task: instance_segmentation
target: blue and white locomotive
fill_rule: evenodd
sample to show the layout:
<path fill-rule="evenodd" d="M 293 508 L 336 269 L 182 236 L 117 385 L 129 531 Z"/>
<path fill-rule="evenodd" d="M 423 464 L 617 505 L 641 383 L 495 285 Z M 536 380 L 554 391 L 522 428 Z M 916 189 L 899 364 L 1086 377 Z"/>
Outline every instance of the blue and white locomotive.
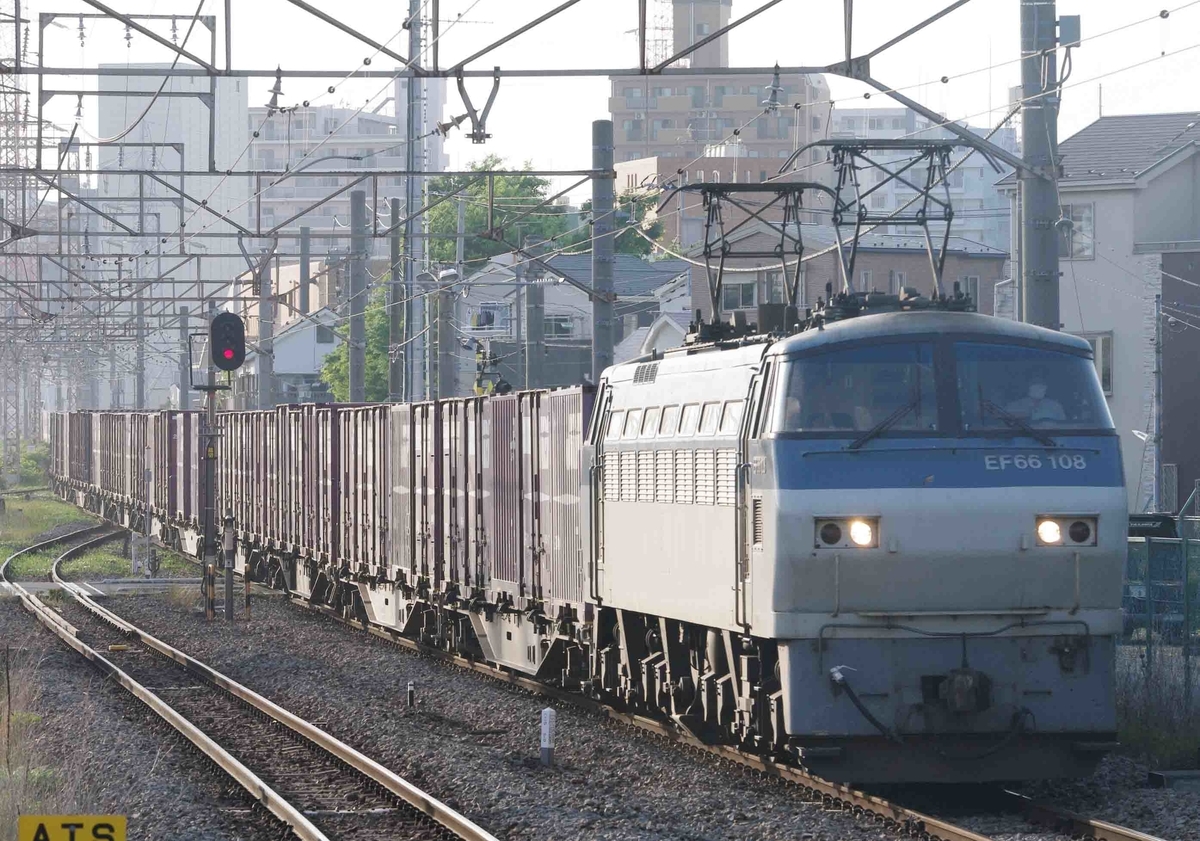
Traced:
<path fill-rule="evenodd" d="M 1115 743 L 1114 642 L 1121 629 L 1121 587 L 1127 516 L 1119 445 L 1086 341 L 1065 334 L 947 307 L 902 308 L 894 297 L 842 296 L 858 314 L 772 341 L 720 341 L 610 368 L 603 377 L 584 465 L 590 465 L 589 595 L 597 606 L 594 673 L 597 691 L 673 718 L 692 731 L 792 757 L 825 778 L 858 781 L 984 781 L 1083 774 Z"/>

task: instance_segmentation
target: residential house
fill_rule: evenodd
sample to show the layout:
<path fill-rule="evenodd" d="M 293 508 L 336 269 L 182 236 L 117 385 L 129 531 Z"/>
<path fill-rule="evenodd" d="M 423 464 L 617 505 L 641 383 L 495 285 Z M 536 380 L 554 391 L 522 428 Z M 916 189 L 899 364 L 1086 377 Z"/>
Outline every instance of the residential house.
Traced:
<path fill-rule="evenodd" d="M 1200 399 L 1196 384 L 1197 360 L 1200 356 L 1200 148 L 1200 129 L 1195 112 L 1172 114 L 1103 116 L 1060 144 L 1061 172 L 1058 187 L 1063 232 L 1060 243 L 1060 318 L 1064 330 L 1086 337 L 1096 351 L 1096 365 L 1122 445 L 1125 476 L 1131 512 L 1152 509 L 1156 473 L 1163 477 L 1160 510 L 1176 511 L 1200 480 L 1200 438 L 1194 430 Z M 1162 439 L 1160 464 L 1155 464 L 1154 429 L 1156 295 L 1162 298 Z M 1000 183 L 1008 191 L 1016 219 L 1019 199 L 1016 182 L 1010 176 Z M 1019 266 L 1020 230 L 1014 230 L 1014 266 Z"/>
<path fill-rule="evenodd" d="M 454 297 L 453 329 L 457 336 L 455 393 L 470 394 L 477 374 L 476 350 L 485 346 L 497 359 L 496 372 L 517 389 L 528 386 L 547 387 L 577 384 L 591 377 L 592 307 L 588 289 L 592 288 L 591 255 L 555 255 L 533 262 L 512 252 L 493 257 L 484 268 L 469 277 Z M 616 327 L 615 344 L 640 327 L 649 327 L 658 315 L 663 298 L 658 293 L 689 272 L 690 264 L 679 260 L 647 261 L 634 255 L 617 254 L 613 263 Z M 534 285 L 543 293 L 544 339 L 537 348 L 527 348 L 529 295 L 525 291 Z M 661 294 L 678 301 L 679 285 Z"/>

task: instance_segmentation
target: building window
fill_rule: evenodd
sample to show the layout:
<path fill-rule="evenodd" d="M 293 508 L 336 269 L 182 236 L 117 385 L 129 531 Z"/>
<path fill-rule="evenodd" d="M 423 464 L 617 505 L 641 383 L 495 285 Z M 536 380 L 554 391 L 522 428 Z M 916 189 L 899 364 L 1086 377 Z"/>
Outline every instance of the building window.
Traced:
<path fill-rule="evenodd" d="M 568 337 L 574 334 L 573 323 L 571 316 L 547 316 L 544 320 L 544 335 L 548 338 L 555 338 Z"/>
<path fill-rule="evenodd" d="M 872 291 L 873 283 L 872 273 L 871 270 L 862 270 L 860 274 L 860 291 Z"/>
<path fill-rule="evenodd" d="M 723 311 L 752 308 L 756 305 L 756 283 L 742 283 L 740 284 L 725 284 L 722 288 L 722 307 Z"/>
<path fill-rule="evenodd" d="M 899 118 L 892 118 L 892 130 L 900 130 L 902 127 L 902 120 Z"/>
<path fill-rule="evenodd" d="M 885 208 L 887 203 L 885 194 L 879 193 L 878 192 L 870 197 L 870 205 L 872 209 L 881 209 Z"/>
<path fill-rule="evenodd" d="M 889 293 L 893 295 L 899 295 L 907 284 L 907 277 L 905 272 L 893 271 L 889 270 Z"/>
<path fill-rule="evenodd" d="M 697 23 L 695 26 L 695 34 L 699 37 L 707 36 L 710 32 L 710 28 L 708 23 Z"/>
<path fill-rule="evenodd" d="M 1103 333 L 1083 334 L 1082 336 L 1091 346 L 1094 356 L 1094 363 L 1101 382 L 1103 393 L 1107 396 L 1113 396 L 1113 354 L 1112 349 L 1113 335 L 1110 331 Z"/>
<path fill-rule="evenodd" d="M 1072 227 L 1060 231 L 1059 244 L 1059 259 L 1094 259 L 1095 253 L 1093 204 L 1085 204 L 1067 204 L 1061 206 L 1062 217 L 1071 221 Z"/>
<path fill-rule="evenodd" d="M 960 278 L 961 284 L 961 291 L 968 296 L 978 305 L 979 301 L 979 276 L 964 276 Z"/>
<path fill-rule="evenodd" d="M 319 344 L 333 344 L 335 338 L 333 330 L 325 325 L 318 324 L 316 331 L 316 342 Z"/>
<path fill-rule="evenodd" d="M 820 118 L 814 115 L 811 120 L 812 131 L 816 132 L 820 130 L 821 124 Z"/>

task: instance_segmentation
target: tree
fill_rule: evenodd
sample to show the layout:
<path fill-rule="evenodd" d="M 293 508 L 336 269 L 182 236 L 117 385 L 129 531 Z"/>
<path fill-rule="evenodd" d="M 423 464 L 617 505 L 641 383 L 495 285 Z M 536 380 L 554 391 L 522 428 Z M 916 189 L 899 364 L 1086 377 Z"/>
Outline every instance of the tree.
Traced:
<path fill-rule="evenodd" d="M 387 283 L 383 283 L 371 293 L 365 312 L 366 349 L 365 354 L 365 401 L 382 402 L 389 398 L 389 362 L 388 358 L 389 336 L 389 318 L 386 299 Z M 329 387 L 336 401 L 349 402 L 349 344 L 343 341 L 325 357 L 320 377 Z"/>
<path fill-rule="evenodd" d="M 482 237 L 488 228 L 488 185 L 486 176 L 444 176 L 430 180 L 428 191 L 428 201 L 460 191 L 466 202 L 464 260 L 475 261 L 512 251 L 512 246 L 521 246 L 528 235 L 549 239 L 566 231 L 566 218 L 561 208 L 550 206 L 540 208 L 518 222 L 514 229 L 504 229 L 503 242 Z M 549 183 L 546 179 L 525 175 L 498 175 L 494 179 L 493 205 L 493 224 L 499 228 L 547 198 Z M 455 259 L 458 198 L 451 198 L 428 211 L 431 240 L 429 252 L 434 261 L 452 263 Z M 505 170 L 504 160 L 494 155 L 490 155 L 470 165 L 471 171 Z M 525 169 L 532 165 L 526 161 Z"/>
<path fill-rule="evenodd" d="M 629 226 L 634 223 L 643 223 L 650 212 L 656 209 L 660 198 L 657 194 L 631 194 L 618 197 L 614 204 L 613 230 L 618 232 L 614 241 L 614 253 L 647 256 L 652 253 L 653 244 L 645 238 L 656 241 L 661 237 L 664 229 L 661 221 L 654 219 L 647 225 L 639 225 L 640 231 Z M 591 247 L 592 227 L 588 225 L 560 240 L 565 249 L 569 250 L 574 247 Z M 588 200 L 581 205 L 581 216 L 591 219 L 592 202 Z"/>

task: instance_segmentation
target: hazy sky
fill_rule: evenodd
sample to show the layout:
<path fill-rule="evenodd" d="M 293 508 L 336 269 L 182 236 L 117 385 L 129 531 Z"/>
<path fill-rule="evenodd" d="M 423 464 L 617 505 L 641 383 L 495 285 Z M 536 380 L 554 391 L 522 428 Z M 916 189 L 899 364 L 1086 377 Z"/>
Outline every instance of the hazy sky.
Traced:
<path fill-rule="evenodd" d="M 1081 14 L 1084 44 L 1073 52 L 1073 73 L 1065 85 L 1059 137 L 1067 137 L 1097 117 L 1102 84 L 1104 114 L 1200 111 L 1200 3 L 1181 0 L 1059 0 L 1058 14 Z M 1019 83 L 1019 0 L 974 0 L 873 60 L 872 74 L 947 116 L 985 124 L 1001 117 L 1009 88 Z M 494 139 L 479 147 L 456 133 L 447 144 L 453 166 L 461 167 L 487 153 L 497 153 L 515 165 L 527 160 L 540 169 L 587 168 L 590 164 L 590 121 L 607 117 L 608 80 L 601 78 L 504 79 L 488 127 Z M 586 0 L 473 64 L 474 68 L 610 68 L 636 65 L 636 0 Z M 233 57 L 235 67 L 333 68 L 355 70 L 374 51 L 282 0 L 233 0 Z M 823 65 L 842 58 L 842 0 L 787 0 L 730 34 L 732 65 Z M 464 19 L 458 26 L 443 23 L 440 60 L 445 67 L 557 5 L 559 0 L 441 0 L 442 20 Z M 76 21 L 66 20 L 66 28 L 47 28 L 46 62 L 58 66 L 170 60 L 170 53 L 137 34 L 127 48 L 123 24 L 86 21 L 87 36 L 81 49 Z M 865 52 L 946 5 L 944 0 L 856 0 L 854 52 Z M 408 33 L 401 31 L 403 0 L 312 0 L 313 4 L 406 54 Z M 289 105 L 307 99 L 358 106 L 385 87 L 386 80 L 346 80 L 331 94 L 324 92 L 331 80 L 286 80 L 282 101 Z M 122 12 L 181 14 L 180 37 L 199 0 L 108 0 Z M 853 107 L 893 105 L 878 93 L 865 103 L 863 84 L 828 76 L 834 101 Z M 29 12 L 90 10 L 77 0 L 35 0 Z M 270 80 L 256 80 L 250 87 L 250 104 L 265 104 Z M 198 27 L 188 48 L 207 56 L 208 32 Z M 75 105 L 60 97 L 51 116 L 69 122 Z M 485 100 L 489 80 L 468 80 L 473 100 Z M 220 37 L 223 0 L 206 0 L 203 13 L 217 15 Z M 733 0 L 734 18 L 758 6 L 761 0 Z M 57 79 L 57 87 L 94 87 L 94 79 Z M 1085 40 L 1149 16 L 1156 19 L 1095 40 Z M 464 111 L 451 81 L 447 112 Z M 85 103 L 85 116 L 95 131 L 95 99 Z M 377 56 L 372 69 L 391 68 L 390 58 Z M 162 21 L 155 29 L 167 35 L 171 24 Z M 1156 17 L 1162 8 L 1174 10 L 1166 20 Z M 392 92 L 389 85 L 371 107 Z"/>

